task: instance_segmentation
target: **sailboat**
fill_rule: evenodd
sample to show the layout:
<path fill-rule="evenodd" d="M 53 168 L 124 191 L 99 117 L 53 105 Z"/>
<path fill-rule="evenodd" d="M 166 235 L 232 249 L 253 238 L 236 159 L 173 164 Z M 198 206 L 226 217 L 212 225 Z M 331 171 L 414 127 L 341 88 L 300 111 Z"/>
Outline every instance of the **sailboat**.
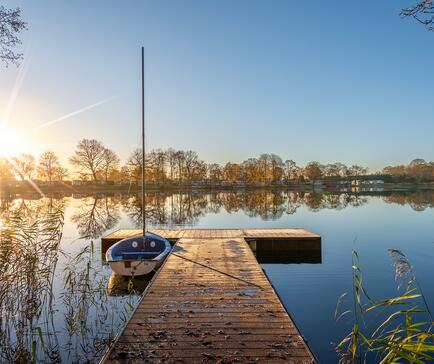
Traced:
<path fill-rule="evenodd" d="M 142 210 L 143 232 L 139 235 L 121 240 L 109 248 L 106 253 L 106 260 L 114 272 L 123 276 L 140 276 L 148 274 L 157 269 L 163 262 L 171 250 L 171 246 L 168 240 L 158 235 L 148 232 L 146 228 L 145 209 L 145 123 L 144 100 L 144 49 L 143 46 L 141 50 L 142 60 L 142 167 Z"/>

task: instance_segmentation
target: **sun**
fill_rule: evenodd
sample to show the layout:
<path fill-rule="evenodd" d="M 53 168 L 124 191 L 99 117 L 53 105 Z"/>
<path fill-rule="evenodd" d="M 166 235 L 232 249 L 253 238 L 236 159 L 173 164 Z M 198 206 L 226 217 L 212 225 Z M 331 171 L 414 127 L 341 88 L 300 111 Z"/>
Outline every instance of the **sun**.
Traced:
<path fill-rule="evenodd" d="M 11 129 L 4 126 L 0 125 L 0 156 L 6 157 L 10 157 L 15 155 L 23 151 L 24 147 L 23 143 L 15 132 Z"/>

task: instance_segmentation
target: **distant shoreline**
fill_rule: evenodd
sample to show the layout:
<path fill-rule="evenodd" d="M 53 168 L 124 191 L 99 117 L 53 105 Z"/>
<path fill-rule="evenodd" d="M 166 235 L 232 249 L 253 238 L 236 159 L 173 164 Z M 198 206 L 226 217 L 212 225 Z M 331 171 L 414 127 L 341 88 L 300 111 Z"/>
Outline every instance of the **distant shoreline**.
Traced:
<path fill-rule="evenodd" d="M 380 185 L 356 186 L 347 185 L 343 187 L 330 186 L 312 183 L 284 184 L 274 184 L 260 185 L 246 184 L 218 185 L 206 184 L 202 185 L 188 184 L 149 184 L 145 187 L 147 192 L 189 192 L 212 191 L 232 191 L 236 192 L 249 191 L 257 191 L 261 190 L 274 191 L 323 192 L 348 193 L 367 192 L 377 192 L 423 190 L 434 190 L 434 182 L 426 182 L 422 183 L 385 183 Z M 43 194 L 54 194 L 58 193 L 75 194 L 109 193 L 136 194 L 141 192 L 141 187 L 138 185 L 93 185 L 73 186 L 69 184 L 62 184 L 58 183 L 53 185 L 41 185 L 37 187 Z M 39 192 L 28 183 L 21 183 L 20 185 L 14 186 L 0 186 L 0 196 L 22 194 L 38 194 Z"/>

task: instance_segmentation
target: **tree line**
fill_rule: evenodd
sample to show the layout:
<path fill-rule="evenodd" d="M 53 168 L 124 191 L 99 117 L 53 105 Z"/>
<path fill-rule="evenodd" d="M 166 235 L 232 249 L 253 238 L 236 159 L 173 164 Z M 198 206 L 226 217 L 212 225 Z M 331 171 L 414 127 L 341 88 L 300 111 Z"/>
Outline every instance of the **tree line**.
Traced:
<path fill-rule="evenodd" d="M 389 175 L 393 176 L 396 180 L 423 181 L 434 181 L 434 162 L 428 162 L 423 159 L 415 159 L 408 164 L 404 165 L 388 166 L 383 169 L 383 173 Z"/>
<path fill-rule="evenodd" d="M 356 178 L 367 174 L 368 169 L 359 165 L 347 166 L 340 162 L 324 164 L 314 161 L 308 163 L 304 166 L 300 166 L 294 161 L 290 159 L 285 160 L 275 154 L 262 154 L 255 158 L 250 158 L 240 163 L 229 162 L 223 165 L 216 163 L 205 163 L 194 150 L 186 150 L 164 149 L 155 149 L 146 154 L 145 163 L 146 181 L 150 183 L 192 183 L 196 181 L 256 183 L 268 184 L 279 183 L 289 183 L 294 181 L 315 180 L 326 178 Z M 60 163 L 59 159 L 53 151 L 44 151 L 37 159 L 29 154 L 23 154 L 7 159 L 0 159 L 0 179 L 38 179 L 49 182 L 62 181 L 68 178 L 86 181 L 101 182 L 116 181 L 128 183 L 137 183 L 141 181 L 142 158 L 142 149 L 135 149 L 123 164 L 117 154 L 100 141 L 93 139 L 82 139 L 78 143 L 74 152 L 69 161 L 73 169 L 72 173 Z M 434 163 L 416 159 L 406 166 L 389 166 L 383 169 L 384 174 L 397 177 L 408 176 L 416 177 L 421 180 L 434 180 Z"/>
<path fill-rule="evenodd" d="M 22 180 L 39 178 L 39 179 L 50 182 L 57 181 L 63 181 L 69 174 L 68 170 L 60 165 L 59 159 L 53 151 L 44 151 L 39 157 L 37 161 L 34 156 L 30 154 L 23 154 L 7 159 L 0 156 L 0 181 L 4 181 L 16 179 Z"/>
<path fill-rule="evenodd" d="M 340 162 L 323 165 L 318 162 L 313 161 L 302 167 L 292 160 L 284 160 L 276 154 L 262 154 L 256 158 L 250 158 L 240 163 L 229 162 L 223 165 L 216 163 L 205 163 L 194 150 L 183 151 L 170 148 L 165 150 L 155 149 L 146 154 L 145 163 L 146 181 L 153 183 L 165 182 L 170 183 L 189 183 L 206 180 L 216 182 L 220 181 L 270 184 L 278 182 L 288 182 L 296 180 L 314 180 L 326 177 L 352 177 L 367 174 L 367 168 L 357 165 L 347 166 Z M 41 154 L 38 159 L 29 154 L 21 154 L 12 158 L 0 160 L 0 179 L 38 179 L 49 182 L 62 181 L 68 178 L 95 182 L 106 181 L 133 182 L 137 183 L 141 180 L 142 158 L 142 149 L 135 149 L 123 164 L 117 154 L 100 141 L 93 139 L 83 139 L 78 142 L 74 154 L 68 159 L 73 169 L 72 173 L 60 163 L 55 153 L 51 151 L 46 151 Z"/>

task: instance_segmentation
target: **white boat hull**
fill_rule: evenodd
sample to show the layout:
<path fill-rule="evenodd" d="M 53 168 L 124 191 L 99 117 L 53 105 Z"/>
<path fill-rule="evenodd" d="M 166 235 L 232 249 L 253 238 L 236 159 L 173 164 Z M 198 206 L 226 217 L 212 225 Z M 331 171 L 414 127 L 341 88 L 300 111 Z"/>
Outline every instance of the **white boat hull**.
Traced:
<path fill-rule="evenodd" d="M 171 248 L 170 242 L 163 238 L 155 234 L 147 232 L 146 237 L 142 235 L 136 236 L 122 240 L 116 243 L 109 248 L 106 253 L 106 260 L 115 273 L 124 276 L 141 276 L 146 275 L 158 269 L 170 252 Z"/>
<path fill-rule="evenodd" d="M 134 260 L 130 261 L 110 261 L 108 262 L 112 270 L 116 273 L 123 276 L 140 276 L 148 274 L 157 269 L 161 265 L 162 261 L 148 260 Z"/>

